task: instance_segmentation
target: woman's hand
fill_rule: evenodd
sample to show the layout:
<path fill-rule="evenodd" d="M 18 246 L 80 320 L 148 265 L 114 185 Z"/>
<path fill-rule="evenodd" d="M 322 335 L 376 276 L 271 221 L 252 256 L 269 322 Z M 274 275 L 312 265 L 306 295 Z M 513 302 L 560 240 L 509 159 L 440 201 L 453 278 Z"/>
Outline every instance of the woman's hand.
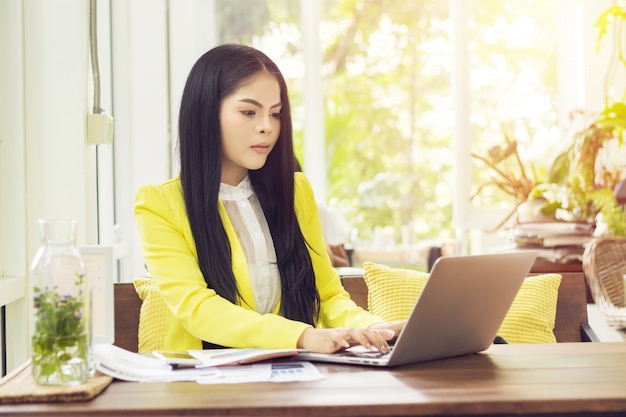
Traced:
<path fill-rule="evenodd" d="M 388 353 L 390 349 L 387 341 L 393 339 L 396 335 L 395 331 L 391 328 L 380 328 L 372 326 L 368 329 L 362 328 L 317 329 L 315 328 L 309 328 L 305 330 L 298 341 L 297 346 L 299 348 L 319 353 L 332 353 L 343 348 L 347 348 L 356 345 L 361 345 L 368 349 L 376 348 L 383 353 Z"/>
<path fill-rule="evenodd" d="M 378 323 L 370 326 L 369 329 L 384 330 L 390 330 L 394 332 L 394 336 L 388 340 L 396 338 L 399 334 L 403 328 L 406 323 L 406 320 L 397 320 L 399 321 L 386 322 L 382 323 Z"/>

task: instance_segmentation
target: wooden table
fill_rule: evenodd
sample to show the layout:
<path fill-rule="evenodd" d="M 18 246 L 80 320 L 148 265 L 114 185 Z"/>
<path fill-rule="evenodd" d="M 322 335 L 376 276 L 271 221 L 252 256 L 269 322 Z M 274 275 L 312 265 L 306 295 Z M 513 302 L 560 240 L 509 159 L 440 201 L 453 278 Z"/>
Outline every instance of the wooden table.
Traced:
<path fill-rule="evenodd" d="M 58 416 L 62 415 L 151 416 L 195 415 L 266 416 L 426 416 L 434 415 L 465 416 L 485 415 L 492 416 L 530 415 L 553 416 L 626 416 L 626 342 L 610 343 L 564 343 L 549 345 L 494 345 L 484 353 L 390 369 L 375 369 L 366 367 L 317 364 L 328 379 L 312 382 L 276 383 L 255 383 L 224 385 L 202 385 L 194 383 L 145 383 L 115 382 L 91 402 L 63 404 L 29 404 L 0 407 L 0 415 Z"/>

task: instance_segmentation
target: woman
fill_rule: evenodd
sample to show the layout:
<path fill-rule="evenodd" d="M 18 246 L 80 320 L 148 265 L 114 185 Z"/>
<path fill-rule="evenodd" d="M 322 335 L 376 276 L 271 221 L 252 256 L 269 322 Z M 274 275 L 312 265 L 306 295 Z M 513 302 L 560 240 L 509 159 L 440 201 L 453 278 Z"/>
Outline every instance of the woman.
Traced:
<path fill-rule="evenodd" d="M 135 203 L 135 216 L 147 267 L 168 308 L 166 350 L 181 350 L 216 347 L 300 348 L 327 353 L 356 344 L 388 352 L 388 341 L 399 334 L 404 322 L 387 323 L 356 306 L 344 290 L 327 254 L 316 205 L 310 184 L 302 173 L 294 173 L 291 115 L 285 80 L 276 65 L 260 51 L 242 45 L 221 45 L 205 53 L 192 68 L 182 96 L 179 119 L 180 176 L 159 185 L 145 186 L 138 191 Z"/>

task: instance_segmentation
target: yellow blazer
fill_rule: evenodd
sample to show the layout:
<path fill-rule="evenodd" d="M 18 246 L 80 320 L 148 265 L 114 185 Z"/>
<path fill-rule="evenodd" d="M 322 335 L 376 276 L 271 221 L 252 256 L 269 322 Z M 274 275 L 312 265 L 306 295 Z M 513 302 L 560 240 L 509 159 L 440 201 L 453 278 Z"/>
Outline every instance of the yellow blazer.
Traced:
<path fill-rule="evenodd" d="M 304 323 L 287 319 L 279 315 L 280 305 L 270 314 L 259 314 L 254 309 L 254 298 L 246 258 L 232 225 L 221 202 L 219 204 L 219 212 L 232 248 L 232 266 L 239 290 L 245 302 L 236 305 L 217 295 L 214 290 L 207 287 L 198 265 L 196 248 L 187 217 L 180 178 L 176 177 L 162 184 L 142 186 L 136 194 L 134 212 L 146 265 L 169 310 L 166 321 L 167 335 L 164 348 L 170 350 L 200 349 L 204 340 L 220 345 L 234 347 L 295 348 L 299 337 L 309 325 Z M 342 286 L 338 274 L 331 264 L 323 237 L 316 203 L 310 184 L 303 173 L 295 173 L 295 206 L 297 218 L 303 234 L 310 245 L 309 251 L 321 300 L 320 324 L 324 327 L 367 327 L 383 320 L 356 306 Z"/>

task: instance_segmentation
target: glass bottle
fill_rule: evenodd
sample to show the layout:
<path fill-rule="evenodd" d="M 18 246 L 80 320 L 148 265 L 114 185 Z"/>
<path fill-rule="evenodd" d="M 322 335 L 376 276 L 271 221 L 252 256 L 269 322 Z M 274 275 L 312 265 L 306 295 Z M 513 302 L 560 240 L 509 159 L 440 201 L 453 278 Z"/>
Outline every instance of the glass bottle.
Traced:
<path fill-rule="evenodd" d="M 73 220 L 39 220 L 39 224 L 42 242 L 31 266 L 31 297 L 33 301 L 32 352 L 32 376 L 39 385 L 76 385 L 86 381 L 89 373 L 88 312 L 88 295 L 85 269 L 76 244 L 77 221 Z"/>

